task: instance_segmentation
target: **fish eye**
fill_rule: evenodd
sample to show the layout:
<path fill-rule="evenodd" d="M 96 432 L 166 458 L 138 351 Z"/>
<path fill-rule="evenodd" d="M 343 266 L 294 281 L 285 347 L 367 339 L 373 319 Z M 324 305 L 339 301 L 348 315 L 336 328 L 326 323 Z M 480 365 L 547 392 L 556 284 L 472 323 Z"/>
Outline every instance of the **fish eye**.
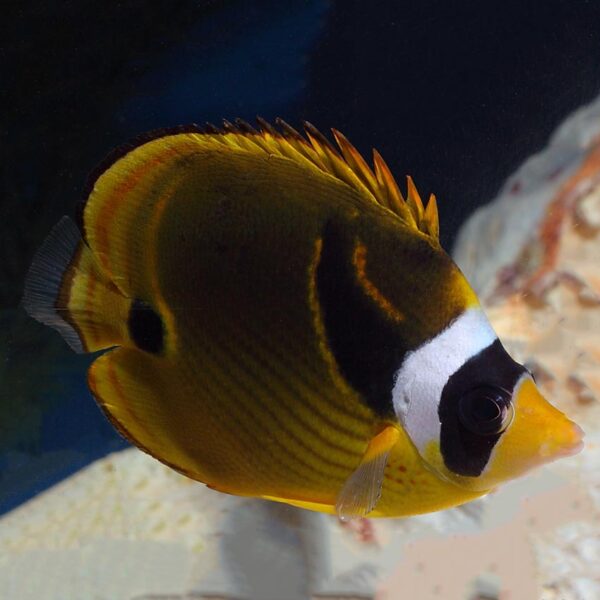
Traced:
<path fill-rule="evenodd" d="M 501 388 L 490 386 L 480 386 L 469 391 L 460 398 L 458 406 L 458 412 L 459 418 L 464 427 L 473 433 L 482 436 L 499 434 L 506 430 L 513 420 L 514 412 L 510 394 Z"/>

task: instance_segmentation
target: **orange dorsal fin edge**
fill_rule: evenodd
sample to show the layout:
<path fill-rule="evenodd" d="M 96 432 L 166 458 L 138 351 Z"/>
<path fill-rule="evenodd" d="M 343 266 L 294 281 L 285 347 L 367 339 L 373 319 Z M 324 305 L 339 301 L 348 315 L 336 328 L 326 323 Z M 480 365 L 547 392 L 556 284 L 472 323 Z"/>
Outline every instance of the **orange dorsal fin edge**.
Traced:
<path fill-rule="evenodd" d="M 121 158 L 143 145 L 161 138 L 182 135 L 197 135 L 205 142 L 235 149 L 281 156 L 308 165 L 336 178 L 358 191 L 362 198 L 386 208 L 405 225 L 424 234 L 437 244 L 439 228 L 436 202 L 432 195 L 428 203 L 424 206 L 411 178 L 407 176 L 407 192 L 405 200 L 389 168 L 379 153 L 373 149 L 373 168 L 339 130 L 332 129 L 337 148 L 312 124 L 303 121 L 304 134 L 300 133 L 282 119 L 277 118 L 274 125 L 257 116 L 257 128 L 240 119 L 236 119 L 234 123 L 224 120 L 221 127 L 208 123 L 203 127 L 195 124 L 157 130 L 141 135 L 110 153 L 91 174 L 76 216 L 80 230 L 84 233 L 83 214 L 87 199 L 100 176 Z"/>

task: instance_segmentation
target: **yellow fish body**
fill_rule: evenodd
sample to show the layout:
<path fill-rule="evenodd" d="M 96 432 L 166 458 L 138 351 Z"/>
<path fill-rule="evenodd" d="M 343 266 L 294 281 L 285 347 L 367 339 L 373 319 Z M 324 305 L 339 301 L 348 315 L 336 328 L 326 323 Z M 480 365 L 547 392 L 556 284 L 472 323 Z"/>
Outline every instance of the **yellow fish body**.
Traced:
<path fill-rule="evenodd" d="M 259 131 L 242 122 L 202 131 L 193 127 L 164 133 L 115 153 L 100 171 L 79 211 L 78 225 L 63 217 L 35 258 L 25 285 L 24 306 L 33 317 L 56 328 L 76 351 L 108 350 L 93 363 L 87 376 L 90 389 L 112 423 L 132 443 L 178 471 L 223 492 L 267 498 L 346 517 L 406 515 L 438 510 L 468 501 L 536 465 L 580 449 L 582 431 L 539 395 L 530 374 L 507 355 L 480 309 L 477 298 L 460 271 L 439 245 L 436 201 L 432 195 L 425 208 L 410 178 L 405 201 L 381 157 L 374 152 L 374 172 L 341 134 L 334 130 L 338 151 L 309 124 L 304 137 L 281 121 L 279 131 L 261 120 Z"/>

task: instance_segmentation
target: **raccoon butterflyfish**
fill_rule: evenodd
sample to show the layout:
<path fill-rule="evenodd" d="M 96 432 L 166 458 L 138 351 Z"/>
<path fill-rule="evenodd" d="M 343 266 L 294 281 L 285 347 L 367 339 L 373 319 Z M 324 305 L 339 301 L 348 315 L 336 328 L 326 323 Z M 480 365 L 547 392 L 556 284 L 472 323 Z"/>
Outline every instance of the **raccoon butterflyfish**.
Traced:
<path fill-rule="evenodd" d="M 440 246 L 435 196 L 424 205 L 410 177 L 405 199 L 381 156 L 375 150 L 373 170 L 340 132 L 333 130 L 338 149 L 308 123 L 303 136 L 281 120 L 276 128 L 260 119 L 258 130 L 244 122 L 161 131 L 113 153 L 94 175 L 75 222 L 65 217 L 54 228 L 33 261 L 26 281 L 23 305 L 32 317 L 58 330 L 76 352 L 106 351 L 92 363 L 87 377 L 90 390 L 116 429 L 136 446 L 181 473 L 222 492 L 263 498 L 350 518 L 359 516 L 390 517 L 435 511 L 467 502 L 533 467 L 580 450 L 583 431 L 541 396 L 529 371 L 506 354 L 463 274 Z"/>

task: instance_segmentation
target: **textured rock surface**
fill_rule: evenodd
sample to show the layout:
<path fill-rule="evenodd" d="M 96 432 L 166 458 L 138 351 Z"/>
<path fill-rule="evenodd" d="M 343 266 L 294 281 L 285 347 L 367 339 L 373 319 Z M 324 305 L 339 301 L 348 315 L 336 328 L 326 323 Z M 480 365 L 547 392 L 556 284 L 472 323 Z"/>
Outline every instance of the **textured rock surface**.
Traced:
<path fill-rule="evenodd" d="M 548 149 L 525 164 L 509 181 L 498 198 L 468 221 L 456 249 L 456 258 L 475 285 L 501 338 L 515 357 L 529 365 L 547 396 L 586 429 L 586 449 L 581 455 L 558 462 L 504 487 L 486 498 L 454 510 L 397 521 L 365 521 L 342 526 L 335 519 L 279 505 L 221 495 L 176 474 L 136 450 L 126 450 L 98 462 L 0 520 L 0 597 L 10 600 L 161 599 L 235 598 L 285 600 L 348 598 L 487 599 L 597 600 L 600 596 L 600 145 L 600 102 L 580 111 L 558 130 Z"/>
<path fill-rule="evenodd" d="M 600 111 L 597 103 L 580 112 L 560 130 L 554 141 L 567 138 L 570 131 L 574 142 L 578 134 L 577 162 L 569 165 L 569 175 L 547 190 L 541 218 L 531 227 L 530 235 L 514 246 L 514 261 L 494 264 L 490 258 L 476 253 L 470 240 L 463 236 L 455 254 L 468 275 L 479 270 L 483 261 L 490 273 L 488 279 L 479 281 L 488 309 L 488 313 L 498 333 L 514 356 L 529 365 L 549 398 L 582 425 L 586 431 L 586 450 L 579 456 L 547 469 L 565 476 L 573 485 L 572 505 L 578 514 L 552 527 L 532 531 L 529 537 L 535 557 L 541 597 L 545 599 L 591 599 L 600 597 Z M 519 208 L 519 203 L 528 204 L 528 197 L 512 194 L 508 195 L 473 218 L 485 221 L 488 229 L 501 229 L 508 213 Z M 581 514 L 581 501 L 590 507 Z M 538 164 L 543 164 L 545 155 L 538 158 Z M 505 230 L 504 237 L 510 237 L 510 230 Z M 554 513 L 559 509 L 551 504 Z"/>
<path fill-rule="evenodd" d="M 514 357 L 531 368 L 547 398 L 581 424 L 586 432 L 586 447 L 582 455 L 558 462 L 507 486 L 477 503 L 481 509 L 477 531 L 449 537 L 426 538 L 408 550 L 392 578 L 382 588 L 380 598 L 395 598 L 407 585 L 418 598 L 466 598 L 471 580 L 471 594 L 495 598 L 541 598 L 545 600 L 591 600 L 600 597 L 600 101 L 580 110 L 558 129 L 547 150 L 532 158 L 509 180 L 498 198 L 475 214 L 461 231 L 454 257 L 474 284 L 501 339 Z M 452 511 L 439 515 L 444 520 Z"/>

